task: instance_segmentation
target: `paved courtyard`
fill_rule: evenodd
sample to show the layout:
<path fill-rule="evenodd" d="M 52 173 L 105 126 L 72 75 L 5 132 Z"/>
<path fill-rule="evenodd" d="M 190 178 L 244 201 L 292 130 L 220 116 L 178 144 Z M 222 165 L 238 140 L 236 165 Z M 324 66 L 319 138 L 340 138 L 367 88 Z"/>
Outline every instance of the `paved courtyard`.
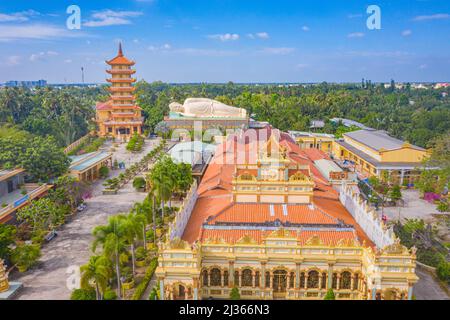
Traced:
<path fill-rule="evenodd" d="M 384 208 L 384 211 L 387 216 L 389 220 L 398 220 L 399 216 L 401 220 L 414 218 L 424 219 L 426 222 L 430 222 L 433 218 L 433 214 L 442 214 L 436 209 L 436 205 L 428 202 L 420 198 L 419 191 L 410 189 L 411 190 L 403 190 L 402 193 L 403 199 L 405 202 L 405 207 L 388 207 Z"/>
<path fill-rule="evenodd" d="M 102 181 L 98 181 L 93 186 L 93 197 L 86 201 L 87 209 L 79 214 L 70 222 L 61 228 L 58 236 L 51 242 L 45 245 L 42 250 L 42 255 L 37 266 L 23 274 L 15 273 L 11 280 L 23 282 L 24 287 L 16 299 L 62 300 L 70 298 L 71 291 L 66 285 L 68 277 L 72 274 L 67 273 L 68 268 L 74 266 L 80 266 L 88 262 L 91 252 L 90 248 L 92 240 L 91 232 L 94 227 L 106 223 L 109 216 L 123 212 L 128 212 L 135 202 L 142 201 L 147 194 L 136 192 L 130 182 L 121 189 L 117 195 L 103 195 L 101 191 L 103 190 Z M 131 154 L 125 151 L 125 145 L 120 145 L 115 152 L 113 159 L 117 158 L 119 162 L 124 160 L 127 165 L 138 161 L 159 143 L 159 139 L 146 142 L 144 151 L 139 154 Z M 115 169 L 110 176 L 117 176 L 121 171 Z M 111 148 L 111 143 L 105 145 L 104 149 Z"/>

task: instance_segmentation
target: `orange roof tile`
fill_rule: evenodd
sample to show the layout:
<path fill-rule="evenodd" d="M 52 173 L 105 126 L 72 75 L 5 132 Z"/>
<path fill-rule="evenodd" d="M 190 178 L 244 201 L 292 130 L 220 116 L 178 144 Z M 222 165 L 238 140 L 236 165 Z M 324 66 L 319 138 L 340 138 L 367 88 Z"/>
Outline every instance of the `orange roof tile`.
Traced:
<path fill-rule="evenodd" d="M 324 155 L 320 152 L 301 150 L 295 143 L 289 135 L 280 133 L 280 145 L 287 148 L 288 157 L 297 164 L 309 166 L 312 178 L 315 184 L 313 195 L 314 209 L 304 205 L 287 205 L 287 216 L 284 215 L 282 205 L 278 204 L 274 205 L 273 216 L 270 215 L 270 204 L 244 204 L 232 202 L 232 177 L 235 172 L 236 150 L 243 147 L 244 153 L 244 159 L 248 159 L 259 151 L 258 147 L 265 141 L 254 142 L 240 139 L 245 143 L 239 143 L 239 137 L 233 136 L 217 147 L 215 154 L 208 167 L 198 188 L 199 197 L 183 234 L 182 239 L 191 243 L 197 240 L 204 240 L 209 237 L 218 236 L 237 241 L 245 234 L 251 233 L 255 240 L 262 239 L 261 230 L 212 230 L 201 227 L 209 217 L 208 225 L 213 226 L 217 223 L 262 223 L 278 219 L 284 223 L 288 221 L 297 224 L 320 224 L 327 225 L 337 224 L 339 219 L 346 224 L 354 226 L 357 235 L 350 231 L 327 231 L 321 235 L 322 241 L 327 243 L 357 236 L 360 240 L 365 240 L 367 244 L 373 246 L 373 244 L 343 205 L 339 201 L 338 194 L 314 165 L 313 160 Z M 267 135 L 266 140 L 274 130 L 269 127 L 258 131 L 259 138 L 266 136 L 262 130 L 266 130 Z M 303 241 L 303 237 L 299 237 L 299 241 Z M 307 233 L 303 232 L 305 238 Z"/>
<path fill-rule="evenodd" d="M 279 220 L 282 222 L 288 222 L 296 224 L 330 224 L 334 225 L 339 223 L 338 219 L 337 219 L 314 206 L 310 206 L 305 204 L 292 204 L 284 205 L 280 204 L 254 203 L 234 203 L 232 206 L 228 207 L 209 220 L 207 224 L 214 224 L 224 222 L 228 223 L 232 222 L 239 223 L 261 223 Z"/>
<path fill-rule="evenodd" d="M 258 243 L 261 244 L 266 238 L 270 237 L 273 231 L 271 230 L 251 230 L 241 229 L 229 230 L 207 229 L 203 229 L 201 236 L 200 241 L 213 240 L 218 240 L 223 239 L 225 242 L 233 244 L 237 242 L 245 236 L 249 236 Z M 297 238 L 299 245 L 304 245 L 311 237 L 318 236 L 322 243 L 326 245 L 336 245 L 341 240 L 358 240 L 358 239 L 353 231 L 340 231 L 302 230 L 298 231 L 288 230 L 288 237 Z"/>

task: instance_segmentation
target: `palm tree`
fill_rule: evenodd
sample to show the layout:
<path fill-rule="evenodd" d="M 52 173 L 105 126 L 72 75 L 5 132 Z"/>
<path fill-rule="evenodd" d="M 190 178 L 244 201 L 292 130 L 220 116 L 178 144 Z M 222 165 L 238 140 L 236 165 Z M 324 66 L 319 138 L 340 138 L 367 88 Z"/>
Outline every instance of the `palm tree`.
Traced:
<path fill-rule="evenodd" d="M 109 280 L 111 276 L 110 261 L 106 257 L 102 256 L 91 256 L 88 264 L 81 266 L 81 284 L 82 288 L 86 289 L 91 287 L 91 283 L 95 283 L 96 295 L 97 300 L 101 300 L 103 295 L 105 291 Z"/>
<path fill-rule="evenodd" d="M 107 225 L 103 226 L 98 226 L 93 230 L 93 234 L 95 239 L 92 245 L 92 251 L 95 252 L 98 245 L 102 244 L 103 254 L 110 259 L 113 263 L 115 267 L 117 280 L 117 294 L 120 298 L 120 286 L 120 275 L 121 277 L 120 268 L 120 254 L 125 251 L 125 244 L 123 238 L 123 234 L 122 229 L 120 224 L 122 219 L 123 215 L 117 215 L 109 218 Z"/>
<path fill-rule="evenodd" d="M 162 206 L 162 217 L 164 217 L 164 210 L 166 201 L 170 200 L 172 194 L 173 188 L 173 182 L 171 178 L 167 173 L 163 172 L 162 168 L 156 168 L 156 165 L 150 176 L 152 188 L 160 201 Z"/>
<path fill-rule="evenodd" d="M 121 222 L 120 224 L 122 229 L 123 238 L 130 247 L 132 256 L 132 263 L 133 277 L 135 274 L 135 241 L 141 237 L 141 224 L 139 220 L 135 214 L 131 213 L 126 216 L 120 216 Z"/>

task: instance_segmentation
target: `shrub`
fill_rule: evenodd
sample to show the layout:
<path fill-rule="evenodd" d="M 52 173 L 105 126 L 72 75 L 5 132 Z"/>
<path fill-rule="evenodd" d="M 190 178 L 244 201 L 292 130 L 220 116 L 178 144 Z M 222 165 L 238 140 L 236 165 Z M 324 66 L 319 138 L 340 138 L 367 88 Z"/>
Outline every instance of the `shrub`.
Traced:
<path fill-rule="evenodd" d="M 147 268 L 146 273 L 142 281 L 137 287 L 134 293 L 133 292 L 132 300 L 139 300 L 146 289 L 158 265 L 158 261 L 155 257 L 150 263 L 149 267 Z"/>
<path fill-rule="evenodd" d="M 103 296 L 103 299 L 106 300 L 115 300 L 117 299 L 117 295 L 115 291 L 110 289 L 108 290 L 106 290 Z"/>
<path fill-rule="evenodd" d="M 450 211 L 449 208 L 449 203 L 446 201 L 439 201 L 438 205 L 437 206 L 437 210 L 440 212 L 446 212 Z"/>
<path fill-rule="evenodd" d="M 145 259 L 147 255 L 146 249 L 143 247 L 138 247 L 136 250 L 135 254 L 136 258 L 136 260 L 140 260 L 139 261 L 145 260 Z"/>
<path fill-rule="evenodd" d="M 333 289 L 330 288 L 330 290 L 329 288 L 324 298 L 324 300 L 335 300 L 335 295 Z"/>
<path fill-rule="evenodd" d="M 91 289 L 76 289 L 72 291 L 70 299 L 73 300 L 96 300 L 96 294 L 95 290 Z"/>
<path fill-rule="evenodd" d="M 101 178 L 106 178 L 109 174 L 109 168 L 105 166 L 102 166 L 99 170 L 99 174 Z"/>
<path fill-rule="evenodd" d="M 158 291 L 156 287 L 154 287 L 151 292 L 149 296 L 149 300 L 155 300 L 159 299 L 159 295 Z"/>
<path fill-rule="evenodd" d="M 436 271 L 437 275 L 439 279 L 446 282 L 450 284 L 450 263 L 446 261 L 441 261 L 438 265 Z"/>
<path fill-rule="evenodd" d="M 233 287 L 233 288 L 230 293 L 230 299 L 233 300 L 240 300 L 240 296 L 239 289 L 237 287 Z"/>
<path fill-rule="evenodd" d="M 146 183 L 145 179 L 142 177 L 136 177 L 135 179 L 134 177 L 133 183 L 133 187 L 137 190 L 141 189 L 145 187 Z"/>

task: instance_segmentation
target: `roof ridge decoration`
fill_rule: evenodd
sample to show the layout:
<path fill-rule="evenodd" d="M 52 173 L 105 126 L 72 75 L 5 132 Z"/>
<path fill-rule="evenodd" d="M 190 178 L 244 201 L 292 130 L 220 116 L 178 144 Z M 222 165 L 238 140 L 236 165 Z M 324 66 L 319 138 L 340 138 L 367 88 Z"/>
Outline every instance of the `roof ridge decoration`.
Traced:
<path fill-rule="evenodd" d="M 280 227 L 280 228 L 271 232 L 267 237 L 268 238 L 292 238 L 292 237 L 289 232 L 289 231 L 284 228 L 285 227 Z"/>
<path fill-rule="evenodd" d="M 236 240 L 236 244 L 257 244 L 257 241 L 252 237 L 248 234 L 246 234 L 242 237 L 237 241 Z"/>
<path fill-rule="evenodd" d="M 319 246 L 324 245 L 324 244 L 318 235 L 319 234 L 315 234 L 309 238 L 305 243 L 306 246 Z"/>

